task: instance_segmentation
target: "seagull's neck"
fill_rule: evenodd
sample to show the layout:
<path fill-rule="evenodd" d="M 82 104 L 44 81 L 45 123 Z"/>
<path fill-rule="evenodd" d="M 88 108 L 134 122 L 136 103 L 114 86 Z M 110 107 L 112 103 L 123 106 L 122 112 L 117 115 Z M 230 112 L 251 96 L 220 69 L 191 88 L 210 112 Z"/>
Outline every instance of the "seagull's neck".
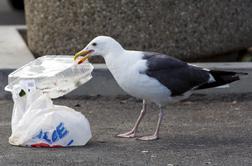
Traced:
<path fill-rule="evenodd" d="M 108 68 L 111 72 L 115 70 L 118 70 L 118 68 L 122 68 L 124 63 L 123 62 L 125 59 L 125 54 L 126 50 L 122 49 L 112 49 L 114 50 L 110 52 L 104 56 L 105 62 Z"/>
<path fill-rule="evenodd" d="M 141 59 L 142 55 L 142 54 L 137 51 L 133 51 L 121 49 L 116 51 L 114 50 L 105 56 L 104 57 L 106 65 L 116 80 L 119 81 L 124 75 L 128 73 L 128 72 L 137 61 Z"/>

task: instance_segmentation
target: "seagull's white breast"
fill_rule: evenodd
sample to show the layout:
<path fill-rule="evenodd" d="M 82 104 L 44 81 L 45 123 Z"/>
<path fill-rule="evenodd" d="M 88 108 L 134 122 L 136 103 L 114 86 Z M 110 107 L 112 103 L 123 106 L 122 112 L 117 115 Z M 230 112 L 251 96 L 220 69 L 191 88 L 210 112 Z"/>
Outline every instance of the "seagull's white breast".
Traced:
<path fill-rule="evenodd" d="M 131 95 L 135 97 L 148 100 L 154 102 L 158 104 L 164 104 L 171 101 L 171 93 L 169 89 L 164 86 L 157 80 L 145 74 L 147 67 L 147 60 L 142 59 L 144 53 L 136 51 L 125 51 L 120 55 L 107 55 L 105 58 L 106 64 L 108 68 L 111 72 L 117 82 L 122 89 Z"/>

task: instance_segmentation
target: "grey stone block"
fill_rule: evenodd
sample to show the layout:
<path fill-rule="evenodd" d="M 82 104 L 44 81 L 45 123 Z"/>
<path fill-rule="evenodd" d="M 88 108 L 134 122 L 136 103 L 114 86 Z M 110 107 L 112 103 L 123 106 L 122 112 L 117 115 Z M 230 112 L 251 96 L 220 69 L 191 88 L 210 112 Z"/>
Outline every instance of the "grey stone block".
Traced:
<path fill-rule="evenodd" d="M 175 0 L 111 0 L 53 0 L 49 1 L 39 0 L 25 0 L 26 10 L 26 19 L 28 27 L 28 40 L 29 46 L 34 53 L 39 55 L 50 54 L 73 54 L 76 50 L 80 50 L 94 37 L 100 35 L 108 35 L 113 37 L 120 41 L 123 46 L 128 49 L 145 50 L 157 51 L 169 54 L 182 59 L 191 59 L 209 56 L 242 49 L 246 48 L 252 45 L 252 0 L 205 0 L 201 1 L 197 0 L 185 0 L 181 1 Z"/>

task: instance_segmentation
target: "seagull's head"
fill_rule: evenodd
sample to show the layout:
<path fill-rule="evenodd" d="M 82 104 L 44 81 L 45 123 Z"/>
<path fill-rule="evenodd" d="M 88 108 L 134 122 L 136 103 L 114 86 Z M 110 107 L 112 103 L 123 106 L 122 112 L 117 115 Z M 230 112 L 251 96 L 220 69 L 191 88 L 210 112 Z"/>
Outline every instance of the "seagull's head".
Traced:
<path fill-rule="evenodd" d="M 76 61 L 79 56 L 83 56 L 78 62 L 78 64 L 80 64 L 84 62 L 86 60 L 91 56 L 94 56 L 99 55 L 104 57 L 113 51 L 119 51 L 123 50 L 122 46 L 114 39 L 112 37 L 106 36 L 99 36 L 95 38 L 84 48 L 84 49 L 76 53 L 74 57 L 74 61 L 75 59 Z"/>

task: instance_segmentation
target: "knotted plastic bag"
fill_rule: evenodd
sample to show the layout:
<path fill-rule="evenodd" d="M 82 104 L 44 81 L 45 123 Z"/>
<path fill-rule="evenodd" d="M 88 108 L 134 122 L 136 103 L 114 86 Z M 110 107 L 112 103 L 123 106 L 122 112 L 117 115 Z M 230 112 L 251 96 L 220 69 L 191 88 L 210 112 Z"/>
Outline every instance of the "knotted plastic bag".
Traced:
<path fill-rule="evenodd" d="M 11 123 L 12 133 L 9 139 L 9 143 L 15 145 L 25 146 L 40 147 L 57 147 L 78 146 L 85 145 L 90 139 L 92 135 L 91 134 L 90 126 L 88 121 L 83 114 L 72 109 L 66 106 L 54 105 L 51 99 L 47 95 L 43 93 L 39 90 L 35 88 L 29 88 L 21 83 L 14 85 L 12 90 L 12 94 L 14 105 Z"/>

